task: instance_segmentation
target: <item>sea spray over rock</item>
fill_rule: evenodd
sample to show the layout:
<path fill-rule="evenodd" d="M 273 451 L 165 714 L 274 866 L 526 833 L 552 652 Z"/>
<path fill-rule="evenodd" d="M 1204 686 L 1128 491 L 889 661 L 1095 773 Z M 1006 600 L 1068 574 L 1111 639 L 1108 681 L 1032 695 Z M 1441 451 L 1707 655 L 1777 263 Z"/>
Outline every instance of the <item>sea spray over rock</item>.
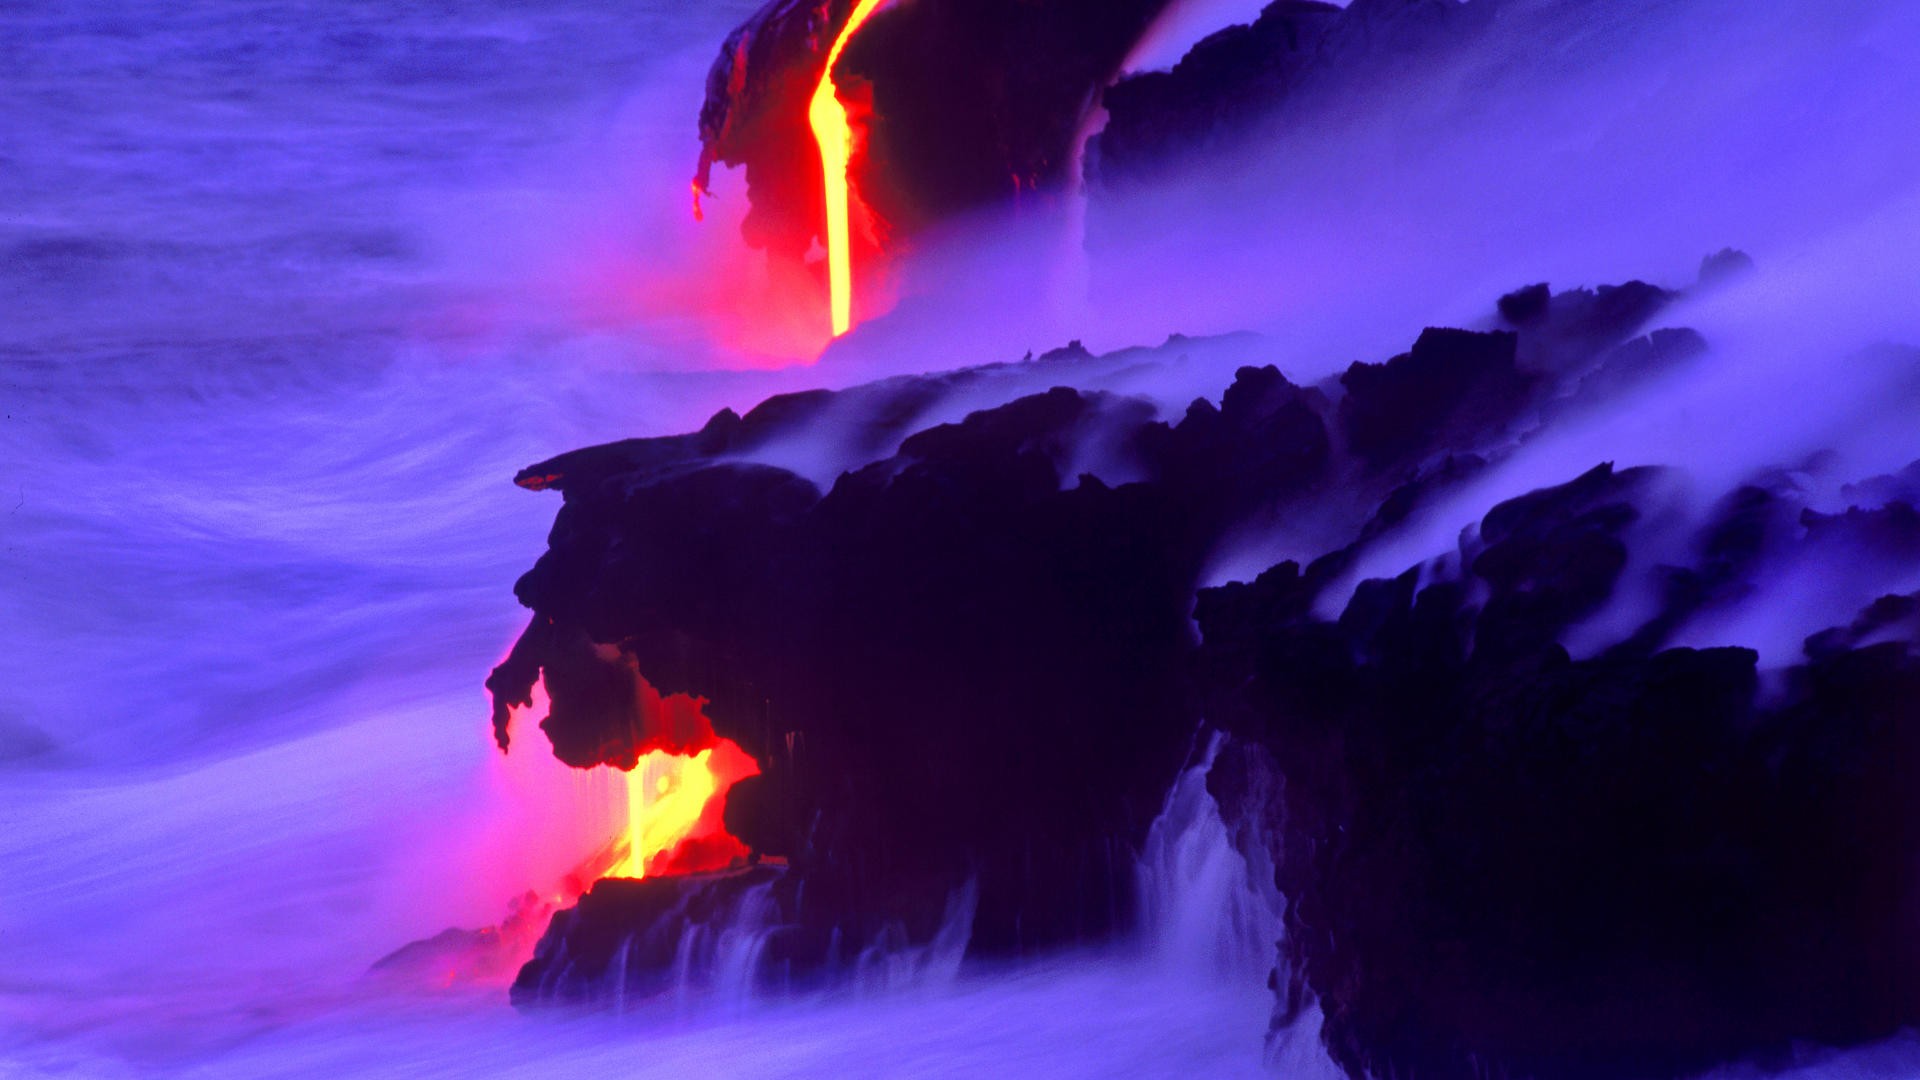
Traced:
<path fill-rule="evenodd" d="M 1162 967 L 1194 978 L 1265 982 L 1282 932 L 1282 900 L 1275 888 L 1263 829 L 1257 817 L 1230 828 L 1207 782 L 1227 740 L 1224 732 L 1204 732 L 1198 760 L 1180 773 L 1149 833 L 1138 864 L 1141 928 L 1147 953 Z"/>

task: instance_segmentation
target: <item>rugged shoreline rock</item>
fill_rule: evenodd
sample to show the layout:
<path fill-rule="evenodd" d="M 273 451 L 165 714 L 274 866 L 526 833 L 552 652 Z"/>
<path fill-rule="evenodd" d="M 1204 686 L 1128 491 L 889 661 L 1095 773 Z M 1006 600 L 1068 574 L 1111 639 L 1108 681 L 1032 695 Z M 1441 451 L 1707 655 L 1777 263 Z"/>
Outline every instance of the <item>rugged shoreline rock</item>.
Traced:
<path fill-rule="evenodd" d="M 1199 720 L 1184 660 L 1193 652 L 1192 597 L 1208 559 L 1233 529 L 1328 490 L 1393 492 L 1428 447 L 1376 444 L 1380 425 L 1473 441 L 1456 428 L 1502 427 L 1564 376 L 1516 373 L 1513 333 L 1427 333 L 1411 353 L 1322 387 L 1297 387 L 1272 368 L 1242 367 L 1218 403 L 1197 401 L 1174 423 L 1132 396 L 1055 387 L 917 431 L 914 418 L 946 394 L 983 392 L 982 375 L 939 376 L 773 399 L 741 418 L 723 411 L 698 433 L 580 450 L 524 469 L 518 482 L 565 496 L 545 554 L 515 589 L 535 618 L 490 680 L 499 739 L 508 707 L 528 703 L 541 678 L 554 705 L 541 727 L 568 765 L 629 764 L 639 744 L 660 740 L 665 719 L 648 702 L 681 692 L 703 698 L 717 734 L 740 743 L 765 769 L 730 796 L 728 823 L 758 853 L 791 859 L 796 874 L 831 877 L 864 928 L 902 917 L 895 882 L 929 882 L 916 894 L 936 903 L 971 880 L 979 885 L 974 947 L 996 954 L 1106 937 L 1130 918 L 1129 862 Z M 824 426 L 861 461 L 825 489 L 753 457 Z M 1521 335 L 1579 371 L 1638 329 L 1637 318 L 1574 350 L 1549 318 Z M 1484 356 L 1489 373 L 1438 393 L 1405 394 L 1439 365 Z M 1033 362 L 1063 382 L 1103 361 L 1071 352 Z M 1096 447 L 1115 484 L 1076 469 Z M 1428 489 L 1459 472 L 1429 470 Z"/>
<path fill-rule="evenodd" d="M 1058 194 L 1076 180 L 1078 140 L 1096 97 L 1169 0 L 917 0 L 879 8 L 847 46 L 834 74 L 844 101 L 860 119 L 863 136 L 850 171 L 861 202 L 878 214 L 871 239 L 884 247 L 893 232 L 904 238 L 959 214 L 1040 194 Z M 702 144 L 695 189 L 706 190 L 714 164 L 744 167 L 752 208 L 744 227 L 749 244 L 798 260 L 822 227 L 822 185 L 807 112 L 829 48 L 854 7 L 852 0 L 770 0 L 728 36 L 710 72 L 698 124 Z"/>
<path fill-rule="evenodd" d="M 1279 1028 L 1309 999 L 1325 1010 L 1327 1046 L 1350 1075 L 1480 1076 L 1491 1063 L 1508 1075 L 1570 1078 L 1677 1077 L 1800 1042 L 1843 1046 L 1887 1037 L 1920 1020 L 1920 846 L 1912 831 L 1920 800 L 1908 780 L 1920 767 L 1920 597 L 1886 596 L 1850 626 L 1810 637 L 1804 660 L 1764 682 L 1752 650 L 1663 647 L 1664 631 L 1637 634 L 1592 658 L 1574 660 L 1559 642 L 1569 625 L 1612 593 L 1627 556 L 1623 537 L 1650 476 L 1606 468 L 1496 508 L 1465 543 L 1455 572 L 1364 583 L 1336 621 L 1312 616 L 1312 589 L 1293 564 L 1200 595 L 1209 716 L 1269 755 L 1286 785 L 1270 811 L 1279 887 L 1289 898 Z M 1718 559 L 1712 532 L 1701 554 Z"/>
<path fill-rule="evenodd" d="M 1236 149 L 1263 126 L 1292 116 L 1304 116 L 1380 85 L 1397 85 L 1480 37 L 1503 5 L 1497 0 L 1356 0 L 1343 6 L 1311 0 L 1280 0 L 1267 6 L 1252 23 L 1224 28 L 1196 44 L 1171 70 L 1133 73 L 1107 89 L 1101 99 L 1109 120 L 1089 148 L 1090 180 L 1108 188 L 1126 187 L 1215 154 Z"/>
<path fill-rule="evenodd" d="M 697 433 L 583 449 L 528 467 L 517 481 L 565 497 L 546 552 L 515 588 L 534 620 L 489 682 L 500 716 L 543 679 L 554 704 L 541 729 L 569 765 L 619 764 L 671 732 L 659 695 L 690 694 L 763 768 L 729 792 L 725 824 L 765 864 L 716 877 L 605 883 L 553 923 L 514 1000 L 602 1003 L 617 950 L 620 993 L 658 993 L 684 936 L 747 903 L 787 979 L 845 979 L 865 951 L 931 949 L 962 923 L 969 956 L 1000 957 L 1113 938 L 1134 920 L 1133 856 L 1203 721 L 1238 740 L 1209 780 L 1225 806 L 1262 791 L 1276 885 L 1289 900 L 1276 1025 L 1318 1001 L 1330 1050 L 1350 1075 L 1672 1077 L 1797 1041 L 1855 1044 L 1920 1020 L 1909 974 L 1920 969 L 1914 797 L 1900 781 L 1920 769 L 1920 595 L 1889 595 L 1810 638 L 1800 661 L 1766 669 L 1752 649 L 1687 647 L 1689 628 L 1744 605 L 1774 577 L 1840 561 L 1893 579 L 1920 560 L 1920 526 L 1903 473 L 1860 482 L 1846 513 L 1815 512 L 1788 472 L 1679 508 L 1671 472 L 1583 462 L 1563 481 L 1494 506 L 1439 560 L 1352 582 L 1365 557 L 1554 425 L 1701 355 L 1699 334 L 1649 324 L 1676 294 L 1636 282 L 1598 290 L 1521 289 L 1490 308 L 1484 330 L 1427 329 L 1404 354 L 1302 387 L 1271 367 L 1240 366 L 1221 395 L 1165 420 L 1149 399 L 1093 387 L 1118 362 L 1071 349 L 1020 365 L 773 398 L 742 417 L 724 411 Z M 1331 542 L 1242 583 L 1199 589 L 1225 544 L 1308 515 Z M 826 485 L 779 464 L 810 439 L 827 439 L 848 466 Z M 958 420 L 928 421 L 955 399 L 981 406 Z M 1278 782 L 1249 785 L 1256 758 L 1270 763 Z M 1125 358 L 1136 369 L 1186 346 Z M 1017 393 L 1037 370 L 1054 388 Z"/>

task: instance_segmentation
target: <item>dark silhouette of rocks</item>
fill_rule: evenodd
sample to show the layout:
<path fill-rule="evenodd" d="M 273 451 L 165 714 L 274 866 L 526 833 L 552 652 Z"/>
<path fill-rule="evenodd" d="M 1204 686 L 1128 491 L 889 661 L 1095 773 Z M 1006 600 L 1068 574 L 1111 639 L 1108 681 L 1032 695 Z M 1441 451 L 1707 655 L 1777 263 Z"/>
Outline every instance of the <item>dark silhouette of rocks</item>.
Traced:
<path fill-rule="evenodd" d="M 600 880 L 571 907 L 556 913 L 531 962 L 521 969 L 509 992 L 515 1005 L 615 1005 L 626 994 L 636 1003 L 676 988 L 676 958 L 698 946 L 703 935 L 712 939 L 736 917 L 742 906 L 765 901 L 782 876 L 778 868 L 760 867 L 727 873 Z"/>
<path fill-rule="evenodd" d="M 1392 85 L 1405 77 L 1407 67 L 1446 55 L 1449 49 L 1474 40 L 1498 5 L 1487 0 L 1355 0 L 1344 8 L 1311 0 L 1280 0 L 1267 6 L 1252 24 L 1224 28 L 1194 46 L 1170 71 L 1132 74 L 1108 88 L 1102 99 L 1109 120 L 1090 148 L 1091 179 L 1110 189 L 1152 179 L 1166 171 L 1231 150 L 1278 117 L 1301 115 L 1368 85 Z"/>
<path fill-rule="evenodd" d="M 1381 364 L 1354 363 L 1339 379 L 1345 393 L 1338 411 L 1349 450 L 1377 467 L 1437 446 L 1452 447 L 1491 430 L 1511 414 L 1513 402 L 1525 398 L 1528 380 L 1516 369 L 1516 335 L 1500 332 L 1482 334 L 1458 330 L 1427 329 L 1408 352 Z"/>
<path fill-rule="evenodd" d="M 863 119 L 866 139 L 850 170 L 860 196 L 890 230 L 905 236 L 959 213 L 1062 189 L 1076 177 L 1078 137 L 1099 90 L 1116 76 L 1121 63 L 1169 0 L 916 0 L 879 9 L 848 43 L 834 77 Z M 745 167 L 751 208 L 745 228 L 749 243 L 798 259 L 821 230 L 823 196 L 818 155 L 808 122 L 808 107 L 830 46 L 853 8 L 852 0 L 771 0 L 728 37 L 708 77 L 699 125 L 703 148 L 695 182 L 704 188 L 714 163 Z"/>
<path fill-rule="evenodd" d="M 1197 615 L 1207 642 L 1208 716 L 1267 752 L 1286 784 L 1271 812 L 1280 887 L 1290 900 L 1279 1024 L 1312 999 L 1325 1009 L 1327 1046 L 1351 1075 L 1602 1077 L 1677 1077 L 1802 1041 L 1841 1045 L 1885 1037 L 1920 1020 L 1913 973 L 1920 956 L 1912 817 L 1920 802 L 1904 778 L 1920 766 L 1919 665 L 1913 596 L 1883 598 L 1849 627 L 1817 634 L 1777 691 L 1763 691 L 1752 651 L 1663 647 L 1645 635 L 1584 661 L 1569 657 L 1559 638 L 1616 588 L 1644 474 L 1605 468 L 1494 509 L 1464 546 L 1464 572 L 1364 583 L 1336 622 L 1315 619 L 1294 566 L 1201 594 Z M 1724 580 L 1757 545 L 1752 514 L 1767 498 L 1751 489 L 1731 499 L 1694 575 Z"/>
<path fill-rule="evenodd" d="M 1489 331 L 1429 329 L 1404 354 L 1304 387 L 1270 366 L 1242 366 L 1220 395 L 1163 420 L 1146 400 L 1070 386 L 1097 370 L 1155 363 L 1153 351 L 1106 359 L 1074 348 L 1015 365 L 780 397 L 686 435 L 589 447 L 527 468 L 517 481 L 565 496 L 547 551 L 515 588 L 534 619 L 490 681 L 498 718 L 543 679 L 554 706 L 541 729 L 569 765 L 628 764 L 640 746 L 686 736 L 662 699 L 685 693 L 764 770 L 730 790 L 725 821 L 758 863 L 720 875 L 603 883 L 553 924 L 514 991 L 519 1004 L 661 992 L 675 950 L 750 906 L 784 986 L 842 978 L 861 950 L 929 948 L 958 919 L 974 957 L 1110 939 L 1132 921 L 1132 858 L 1204 720 L 1235 737 L 1209 780 L 1222 805 L 1257 815 L 1289 907 L 1276 988 L 1282 1024 L 1317 1000 L 1330 1049 L 1351 1074 L 1669 1077 L 1799 1040 L 1846 1045 L 1914 1022 L 1914 843 L 1898 822 L 1913 820 L 1920 600 L 1895 593 L 1810 638 L 1799 663 L 1764 672 L 1753 650 L 1678 645 L 1698 619 L 1748 603 L 1794 560 L 1849 557 L 1870 570 L 1920 558 L 1920 523 L 1899 476 L 1864 482 L 1873 504 L 1816 512 L 1786 472 L 1711 495 L 1685 543 L 1649 556 L 1647 522 L 1667 512 L 1668 474 L 1582 461 L 1563 482 L 1495 506 L 1439 561 L 1340 587 L 1362 557 L 1574 408 L 1593 407 L 1700 353 L 1698 334 L 1648 326 L 1674 294 L 1633 283 L 1591 290 L 1525 290 L 1488 312 Z M 1309 515 L 1328 537 L 1316 559 L 1276 564 L 1248 582 L 1200 589 L 1222 551 L 1247 534 Z M 782 445 L 828 439 L 854 463 L 825 487 L 778 465 Z M 1055 388 L 990 400 L 1013 370 L 1044 372 Z M 950 424 L 920 419 L 960 393 L 986 405 Z M 1584 656 L 1564 643 L 1602 617 L 1621 624 Z M 1647 611 L 1620 605 L 1634 574 L 1651 575 Z"/>
<path fill-rule="evenodd" d="M 1544 315 L 1551 301 L 1551 292 L 1549 284 L 1543 282 L 1524 287 L 1502 296 L 1497 303 L 1497 309 L 1504 320 L 1515 326 L 1525 325 Z"/>

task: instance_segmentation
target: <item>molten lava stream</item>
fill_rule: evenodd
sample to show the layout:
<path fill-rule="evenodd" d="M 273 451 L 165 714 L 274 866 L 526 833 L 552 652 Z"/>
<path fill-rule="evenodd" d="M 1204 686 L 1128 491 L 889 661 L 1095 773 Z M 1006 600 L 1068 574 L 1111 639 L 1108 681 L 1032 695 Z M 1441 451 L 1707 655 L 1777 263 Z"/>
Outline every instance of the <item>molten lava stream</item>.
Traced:
<path fill-rule="evenodd" d="M 853 135 L 847 111 L 839 101 L 831 73 L 848 40 L 885 0 L 859 0 L 829 51 L 821 79 L 810 102 L 809 121 L 821 155 L 825 196 L 825 222 L 832 332 L 836 338 L 852 328 L 852 282 L 850 253 L 849 168 Z"/>
<path fill-rule="evenodd" d="M 737 781 L 759 773 L 757 763 L 731 740 L 716 739 L 711 747 L 687 756 L 658 750 L 641 755 L 635 767 L 625 774 L 627 826 L 616 844 L 619 860 L 604 874 L 608 877 L 641 878 L 651 875 L 694 873 L 721 869 L 749 853 L 746 847 L 726 830 L 723 820 L 726 790 Z"/>
<path fill-rule="evenodd" d="M 575 806 L 563 828 L 582 840 L 597 837 L 590 854 L 547 891 L 556 907 L 569 904 L 603 877 L 638 878 L 719 870 L 750 854 L 747 846 L 727 831 L 724 818 L 727 792 L 736 782 L 760 773 L 758 762 L 735 742 L 717 735 L 704 711 L 705 701 L 682 694 L 662 695 L 641 679 L 636 703 L 651 734 L 633 769 L 623 771 L 608 763 L 584 770 L 570 768 L 546 754 L 522 752 L 509 758 L 522 774 L 522 782 L 543 782 L 556 772 L 572 780 Z M 509 729 L 515 735 L 525 734 L 552 709 L 543 674 L 534 680 L 527 703 L 509 706 Z M 505 745 L 522 746 L 517 737 Z"/>

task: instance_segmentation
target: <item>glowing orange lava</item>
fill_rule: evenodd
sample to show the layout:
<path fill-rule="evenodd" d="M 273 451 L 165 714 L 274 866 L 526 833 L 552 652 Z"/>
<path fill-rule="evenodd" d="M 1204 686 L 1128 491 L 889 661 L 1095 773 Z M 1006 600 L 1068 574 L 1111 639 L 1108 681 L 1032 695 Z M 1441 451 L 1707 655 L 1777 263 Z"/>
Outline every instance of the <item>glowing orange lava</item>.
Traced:
<path fill-rule="evenodd" d="M 824 178 L 826 238 L 832 332 L 836 338 L 852 328 L 852 287 L 850 246 L 848 169 L 851 155 L 852 133 L 847 111 L 839 101 L 831 73 L 847 42 L 884 0 L 859 0 L 829 51 L 821 79 L 810 102 L 809 121 L 820 151 Z"/>
<path fill-rule="evenodd" d="M 636 673 L 635 706 L 646 734 L 631 770 L 608 764 L 577 770 L 537 750 L 503 757 L 527 786 L 546 786 L 542 810 L 561 814 L 558 837 L 571 834 L 586 856 L 554 884 L 542 887 L 541 899 L 551 896 L 551 908 L 570 904 L 601 878 L 637 878 L 720 871 L 751 854 L 748 847 L 725 828 L 726 795 L 735 783 L 760 773 L 759 763 L 733 740 L 718 736 L 705 712 L 706 700 L 685 694 L 663 695 Z M 542 673 L 534 679 L 525 703 L 509 705 L 510 747 L 518 748 L 553 707 Z M 573 782 L 554 786 L 556 776 Z"/>
<path fill-rule="evenodd" d="M 758 765 L 732 741 L 718 738 L 711 747 L 687 756 L 658 750 L 641 755 L 636 766 L 625 774 L 626 826 L 616 845 L 617 862 L 604 875 L 608 877 L 631 878 L 722 869 L 748 852 L 746 846 L 726 831 L 723 819 L 725 790 L 738 780 L 759 773 Z"/>

